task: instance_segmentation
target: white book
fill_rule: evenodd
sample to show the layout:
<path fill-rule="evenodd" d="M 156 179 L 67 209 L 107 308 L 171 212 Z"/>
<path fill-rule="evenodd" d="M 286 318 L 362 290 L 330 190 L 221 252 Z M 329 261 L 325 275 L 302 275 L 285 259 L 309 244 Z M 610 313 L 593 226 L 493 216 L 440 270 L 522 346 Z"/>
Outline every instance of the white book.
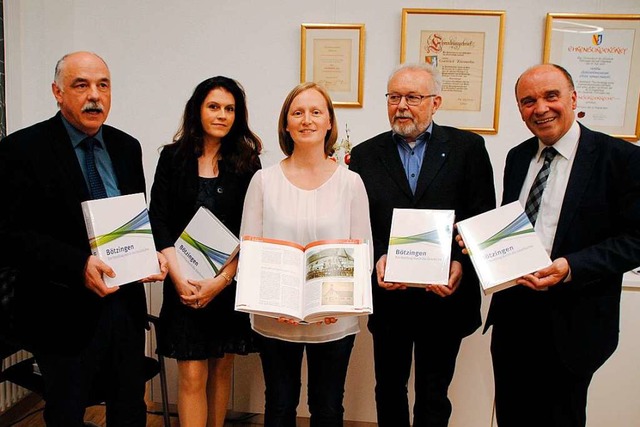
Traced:
<path fill-rule="evenodd" d="M 452 231 L 455 214 L 453 210 L 409 209 L 403 209 L 395 208 L 393 213 L 385 273 L 384 278 L 385 282 L 402 283 L 411 286 L 424 286 L 428 284 L 434 284 L 447 285 L 449 276 L 452 239 Z"/>
<path fill-rule="evenodd" d="M 174 244 L 181 273 L 188 279 L 200 280 L 217 276 L 225 264 L 234 258 L 238 250 L 239 240 L 214 214 L 204 207 L 200 207 L 194 216 Z"/>
<path fill-rule="evenodd" d="M 156 252 L 145 199 L 143 192 L 129 195 L 86 201 L 82 203 L 82 208 L 92 253 L 112 268 L 116 275 L 113 279 L 103 274 L 103 280 L 108 287 L 113 287 L 140 280 L 151 275 L 160 273 Z"/>
<path fill-rule="evenodd" d="M 548 266 L 552 263 L 548 255 L 520 203 L 517 201 L 457 223 L 457 228 L 464 241 L 482 286 L 483 291 L 486 295 L 515 285 L 518 278 Z"/>
<path fill-rule="evenodd" d="M 243 236 L 240 247 L 235 310 L 272 317 L 284 317 L 296 319 L 302 323 L 313 323 L 328 317 L 363 315 L 372 313 L 371 277 L 370 272 L 370 253 L 368 244 L 357 240 L 330 240 L 313 242 L 304 247 L 293 242 L 248 236 Z"/>

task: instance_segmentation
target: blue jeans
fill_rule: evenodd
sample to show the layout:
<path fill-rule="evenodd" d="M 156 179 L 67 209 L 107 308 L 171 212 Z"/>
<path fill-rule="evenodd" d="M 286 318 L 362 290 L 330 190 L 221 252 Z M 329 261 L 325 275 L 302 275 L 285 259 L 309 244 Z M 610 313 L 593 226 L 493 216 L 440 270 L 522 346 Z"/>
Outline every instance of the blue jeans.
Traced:
<path fill-rule="evenodd" d="M 354 334 L 338 340 L 325 343 L 295 343 L 269 338 L 263 338 L 261 357 L 266 386 L 265 395 L 265 427 L 296 427 L 296 409 L 299 403 L 301 383 L 301 368 L 303 353 L 306 347 L 308 370 L 308 397 L 311 427 L 342 427 L 344 409 L 342 405 L 347 369 L 355 338 Z"/>

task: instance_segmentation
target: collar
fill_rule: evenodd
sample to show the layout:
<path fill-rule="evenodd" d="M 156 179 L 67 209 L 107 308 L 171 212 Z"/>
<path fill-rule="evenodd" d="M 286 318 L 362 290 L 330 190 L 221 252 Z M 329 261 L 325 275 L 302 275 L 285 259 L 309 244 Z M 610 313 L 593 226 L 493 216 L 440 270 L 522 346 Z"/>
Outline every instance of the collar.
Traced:
<path fill-rule="evenodd" d="M 89 136 L 76 128 L 61 114 L 60 116 L 67 132 L 70 138 L 72 145 L 75 150 L 83 140 Z M 105 146 L 102 134 L 102 127 L 100 127 L 99 131 L 93 136 L 99 143 L 98 147 L 102 148 Z"/>
<path fill-rule="evenodd" d="M 574 120 L 573 124 L 570 128 L 553 146 L 562 157 L 569 161 L 574 154 L 580 138 L 580 128 L 578 122 Z M 542 161 L 542 150 L 547 147 L 538 139 L 538 149 L 536 155 L 536 162 Z"/>
<path fill-rule="evenodd" d="M 417 146 L 429 141 L 430 139 L 433 127 L 433 120 L 424 132 L 419 135 L 416 139 L 415 145 Z M 396 133 L 392 129 L 392 137 L 395 142 L 399 145 L 404 146 L 408 146 L 406 139 L 402 136 Z"/>

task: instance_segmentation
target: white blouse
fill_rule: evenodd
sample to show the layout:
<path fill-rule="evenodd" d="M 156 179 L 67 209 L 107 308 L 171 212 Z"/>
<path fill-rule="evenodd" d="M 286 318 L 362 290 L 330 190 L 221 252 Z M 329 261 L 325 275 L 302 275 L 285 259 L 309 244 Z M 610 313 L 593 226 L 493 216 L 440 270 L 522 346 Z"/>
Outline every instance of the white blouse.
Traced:
<path fill-rule="evenodd" d="M 304 190 L 295 186 L 286 177 L 279 163 L 255 174 L 249 186 L 245 201 L 240 235 L 250 235 L 292 241 L 304 245 L 316 240 L 349 238 L 366 240 L 372 245 L 368 200 L 364 185 L 359 175 L 340 166 L 327 181 L 314 190 Z M 295 342 L 327 342 L 336 340 L 359 332 L 358 317 L 354 316 L 340 318 L 336 323 L 329 325 L 292 325 L 278 322 L 277 319 L 258 315 L 251 315 L 252 328 L 263 336 Z"/>

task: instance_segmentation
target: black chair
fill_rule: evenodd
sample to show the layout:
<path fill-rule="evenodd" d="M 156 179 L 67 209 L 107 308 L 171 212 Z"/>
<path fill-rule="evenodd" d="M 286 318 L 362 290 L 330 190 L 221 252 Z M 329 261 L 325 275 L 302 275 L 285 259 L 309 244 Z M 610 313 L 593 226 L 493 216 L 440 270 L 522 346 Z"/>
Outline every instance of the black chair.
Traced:
<path fill-rule="evenodd" d="M 38 372 L 34 357 L 30 357 L 8 367 L 4 370 L 0 370 L 0 383 L 7 381 L 15 384 L 41 396 L 43 395 L 44 385 L 41 374 Z M 159 354 L 157 359 L 150 357 L 145 357 L 144 368 L 144 376 L 147 382 L 159 374 L 160 380 L 162 411 L 165 427 L 170 427 L 170 415 L 168 407 L 168 395 L 166 374 L 164 357 Z M 0 339 L 0 362 L 21 350 L 19 346 L 10 342 Z M 88 406 L 93 406 L 104 402 L 100 388 L 97 386 L 90 397 Z M 149 315 L 148 319 L 155 333 L 158 320 L 157 316 Z"/>

